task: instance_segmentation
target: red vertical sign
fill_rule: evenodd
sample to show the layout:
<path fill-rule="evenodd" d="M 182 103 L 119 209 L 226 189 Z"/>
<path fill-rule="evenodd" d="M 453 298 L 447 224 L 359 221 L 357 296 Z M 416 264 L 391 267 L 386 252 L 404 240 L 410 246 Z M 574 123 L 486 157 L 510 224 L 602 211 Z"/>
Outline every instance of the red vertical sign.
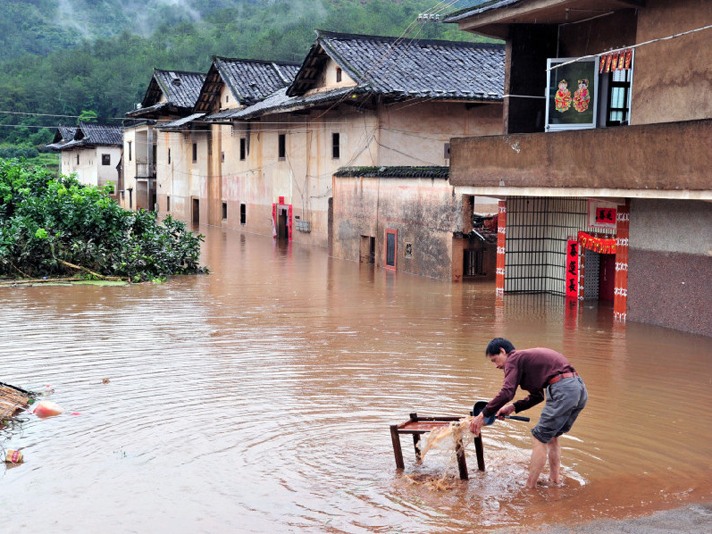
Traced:
<path fill-rule="evenodd" d="M 625 322 L 627 317 L 627 283 L 629 240 L 630 212 L 629 201 L 627 201 L 625 206 L 620 207 L 617 216 L 616 248 L 615 271 L 614 306 L 614 319 L 621 322 Z"/>
<path fill-rule="evenodd" d="M 290 204 L 288 207 L 288 216 L 287 220 L 288 234 L 288 238 L 290 242 L 292 239 L 292 235 L 293 227 L 292 223 L 293 211 L 293 206 Z"/>
<path fill-rule="evenodd" d="M 506 234 L 506 201 L 499 201 L 497 221 L 497 243 L 496 266 L 496 294 L 503 297 L 505 284 L 505 256 Z"/>
<path fill-rule="evenodd" d="M 577 240 L 569 239 L 567 243 L 566 270 L 566 294 L 567 298 L 577 299 L 579 291 L 578 280 L 579 273 L 578 258 L 579 245 Z"/>

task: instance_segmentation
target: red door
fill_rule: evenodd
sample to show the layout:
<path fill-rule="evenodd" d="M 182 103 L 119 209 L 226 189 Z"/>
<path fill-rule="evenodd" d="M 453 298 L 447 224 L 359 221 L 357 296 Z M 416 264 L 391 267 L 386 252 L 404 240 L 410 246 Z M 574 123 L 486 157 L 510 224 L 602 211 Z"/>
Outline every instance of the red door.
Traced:
<path fill-rule="evenodd" d="M 600 261 L 599 294 L 599 300 L 606 301 L 613 301 L 615 292 L 615 254 L 600 254 Z"/>

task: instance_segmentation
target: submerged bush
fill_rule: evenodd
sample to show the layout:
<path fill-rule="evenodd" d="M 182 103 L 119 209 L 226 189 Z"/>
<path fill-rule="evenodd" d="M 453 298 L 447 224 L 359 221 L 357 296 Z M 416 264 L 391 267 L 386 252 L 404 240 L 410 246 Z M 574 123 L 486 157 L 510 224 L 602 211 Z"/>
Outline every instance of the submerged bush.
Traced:
<path fill-rule="evenodd" d="M 203 236 L 187 231 L 184 223 L 168 217 L 161 224 L 156 219 L 156 213 L 143 211 L 126 211 L 108 197 L 109 188 L 99 188 L 82 184 L 74 177 L 56 177 L 44 170 L 30 167 L 22 161 L 0 159 L 0 277 L 55 277 L 76 274 L 78 270 L 67 263 L 104 276 L 119 277 L 136 281 L 154 280 L 168 275 L 201 273 L 206 271 L 199 265 L 200 247 Z"/>

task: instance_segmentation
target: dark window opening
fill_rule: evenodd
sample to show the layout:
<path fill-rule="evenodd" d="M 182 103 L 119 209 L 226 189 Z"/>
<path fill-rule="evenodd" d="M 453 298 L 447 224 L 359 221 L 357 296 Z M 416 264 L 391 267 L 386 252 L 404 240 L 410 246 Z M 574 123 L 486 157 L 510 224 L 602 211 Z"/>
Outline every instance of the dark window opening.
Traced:
<path fill-rule="evenodd" d="M 332 133 L 332 156 L 335 160 L 336 159 L 340 158 L 340 134 L 338 133 Z"/>
<path fill-rule="evenodd" d="M 610 78 L 608 90 L 608 105 L 606 119 L 606 126 L 615 126 L 628 124 L 629 120 L 629 103 L 631 84 L 631 69 L 619 70 L 610 73 Z"/>
<path fill-rule="evenodd" d="M 197 143 L 193 143 L 192 146 L 192 160 L 194 163 L 197 162 L 198 156 L 197 158 L 198 151 L 197 147 Z"/>
<path fill-rule="evenodd" d="M 111 164 L 111 159 L 110 154 L 102 154 L 102 164 L 103 166 L 107 166 Z"/>
<path fill-rule="evenodd" d="M 132 161 L 132 142 L 130 141 L 128 141 L 128 160 L 131 161 Z"/>
<path fill-rule="evenodd" d="M 169 147 L 167 156 L 168 164 L 171 164 L 171 150 Z"/>
<path fill-rule="evenodd" d="M 76 156 L 76 164 L 78 165 L 80 162 L 80 156 L 78 153 Z"/>
<path fill-rule="evenodd" d="M 279 159 L 285 159 L 286 157 L 286 134 L 279 134 L 278 139 L 278 155 Z"/>
<path fill-rule="evenodd" d="M 227 220 L 228 216 L 228 206 L 226 202 L 223 202 L 222 205 L 222 218 L 223 220 Z"/>
<path fill-rule="evenodd" d="M 396 269 L 397 241 L 397 230 L 386 230 L 386 268 L 394 270 Z"/>
<path fill-rule="evenodd" d="M 336 81 L 337 83 L 342 81 L 342 69 L 340 68 L 336 68 Z"/>
<path fill-rule="evenodd" d="M 247 144 L 246 141 L 248 141 L 244 137 L 240 139 L 240 160 L 243 161 L 246 159 L 246 148 Z"/>
<path fill-rule="evenodd" d="M 246 225 L 246 204 L 242 203 L 241 202 L 240 209 L 240 223 L 244 225 L 245 223 Z"/>
<path fill-rule="evenodd" d="M 169 212 L 170 212 L 171 207 L 170 206 L 170 196 L 167 196 L 166 199 L 166 211 Z"/>

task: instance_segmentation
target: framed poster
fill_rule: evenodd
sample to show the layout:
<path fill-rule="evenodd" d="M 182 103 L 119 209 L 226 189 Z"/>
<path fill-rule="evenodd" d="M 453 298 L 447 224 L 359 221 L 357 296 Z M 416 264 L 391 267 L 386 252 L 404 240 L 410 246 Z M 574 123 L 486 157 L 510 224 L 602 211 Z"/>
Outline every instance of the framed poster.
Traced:
<path fill-rule="evenodd" d="M 546 101 L 546 131 L 596 128 L 596 123 L 598 100 L 597 96 L 598 88 L 598 62 L 597 58 L 577 61 L 574 58 L 547 59 L 548 75 Z"/>

